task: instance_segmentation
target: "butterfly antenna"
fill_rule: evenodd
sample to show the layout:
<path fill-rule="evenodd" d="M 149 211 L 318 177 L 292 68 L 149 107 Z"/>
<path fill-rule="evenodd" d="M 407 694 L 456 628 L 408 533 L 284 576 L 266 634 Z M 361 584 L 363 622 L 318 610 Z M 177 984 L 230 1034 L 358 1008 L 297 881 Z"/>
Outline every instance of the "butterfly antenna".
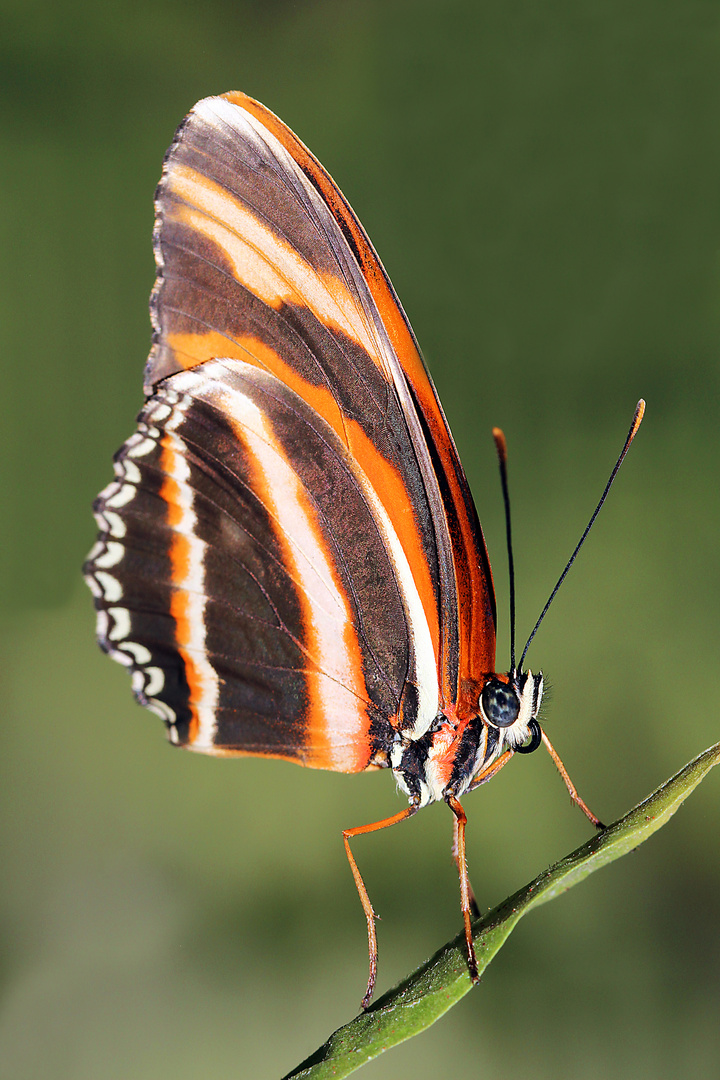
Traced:
<path fill-rule="evenodd" d="M 645 409 L 645 401 L 641 398 L 637 405 L 632 423 L 623 448 L 613 469 L 600 499 L 580 539 L 564 569 L 537 621 L 529 637 L 522 654 L 519 669 L 522 669 L 529 647 L 537 631 L 588 535 L 600 510 L 604 503 L 621 465 L 636 434 L 642 421 Z"/>
<path fill-rule="evenodd" d="M 510 637 L 511 669 L 514 673 L 516 669 L 515 662 L 515 580 L 512 538 L 510 504 L 507 473 L 507 445 L 503 431 L 498 428 L 493 428 L 493 434 L 499 463 L 504 504 L 506 527 L 506 537 L 508 557 L 510 600 Z"/>

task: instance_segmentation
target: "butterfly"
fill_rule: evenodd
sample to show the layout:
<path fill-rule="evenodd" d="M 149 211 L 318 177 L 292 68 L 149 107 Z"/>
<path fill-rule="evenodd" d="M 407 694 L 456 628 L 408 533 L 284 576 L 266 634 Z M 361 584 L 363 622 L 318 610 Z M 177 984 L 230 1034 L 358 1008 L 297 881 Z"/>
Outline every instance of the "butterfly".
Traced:
<path fill-rule="evenodd" d="M 153 343 L 145 371 L 146 400 L 133 433 L 114 457 L 114 479 L 94 502 L 99 537 L 83 569 L 95 599 L 99 645 L 129 670 L 136 699 L 163 719 L 172 744 L 210 755 L 260 755 L 347 773 L 390 768 L 409 805 L 393 817 L 344 831 L 345 848 L 367 920 L 370 972 L 363 1007 L 372 997 L 377 967 L 376 917 L 349 843 L 353 837 L 397 823 L 439 799 L 451 809 L 470 977 L 479 978 L 471 931 L 476 906 L 466 867 L 463 795 L 486 782 L 514 756 L 546 744 L 573 798 L 597 827 L 600 823 L 581 800 L 538 721 L 544 678 L 512 660 L 509 672 L 496 673 L 496 611 L 491 568 L 478 516 L 447 422 L 407 318 L 367 235 L 333 180 L 289 128 L 260 103 L 236 92 L 201 100 L 183 121 L 166 156 L 156 196 L 155 254 L 158 274 L 151 298 Z M 495 431 L 505 487 L 505 438 Z M 640 423 L 640 406 L 618 465 Z"/>

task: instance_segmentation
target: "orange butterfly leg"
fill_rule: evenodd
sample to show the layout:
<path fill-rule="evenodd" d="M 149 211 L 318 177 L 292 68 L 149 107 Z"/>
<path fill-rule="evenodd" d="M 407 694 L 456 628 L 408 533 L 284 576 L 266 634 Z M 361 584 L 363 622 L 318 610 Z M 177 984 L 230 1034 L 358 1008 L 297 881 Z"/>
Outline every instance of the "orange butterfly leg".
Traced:
<path fill-rule="evenodd" d="M 505 750 L 497 760 L 478 773 L 467 790 L 471 791 L 491 779 L 513 757 L 514 751 L 510 750 Z"/>
<path fill-rule="evenodd" d="M 369 959 L 369 975 L 367 988 L 360 1005 L 361 1009 L 365 1009 L 372 998 L 376 978 L 378 954 L 375 921 L 376 916 L 363 880 L 349 844 L 350 838 L 363 834 L 380 830 L 389 827 L 414 815 L 419 807 L 411 804 L 408 808 L 393 816 L 377 822 L 343 831 L 343 837 L 346 853 L 364 912 L 367 919 Z"/>
<path fill-rule="evenodd" d="M 544 731 L 542 733 L 542 739 L 554 763 L 564 782 L 572 800 L 575 802 L 595 827 L 601 830 L 605 828 L 603 824 L 591 811 L 579 795 L 566 770 L 559 756 L 551 744 Z"/>
<path fill-rule="evenodd" d="M 470 886 L 466 860 L 465 843 L 465 837 L 466 815 L 459 801 L 453 795 L 446 795 L 446 801 L 455 816 L 456 823 L 457 861 L 460 879 L 461 905 L 464 923 L 467 948 L 469 973 L 473 983 L 477 983 L 479 979 L 477 963 L 472 934 L 471 915 L 471 904 L 472 890 Z"/>
<path fill-rule="evenodd" d="M 453 833 L 452 856 L 457 868 L 460 877 L 462 877 L 462 872 L 459 851 L 459 827 L 458 818 L 454 816 L 453 821 Z M 480 910 L 468 875 L 468 880 L 469 902 L 472 915 L 477 918 L 480 914 Z"/>
<path fill-rule="evenodd" d="M 461 902 L 467 943 L 469 971 L 473 982 L 477 982 L 479 978 L 471 928 L 471 916 L 479 917 L 480 911 L 469 878 L 465 853 L 465 834 L 466 816 L 459 802 L 453 796 L 446 799 L 454 815 L 453 842 L 452 854 L 459 873 L 461 893 Z M 491 779 L 513 756 L 513 751 L 507 750 L 498 759 L 479 773 L 469 788 L 469 791 Z"/>

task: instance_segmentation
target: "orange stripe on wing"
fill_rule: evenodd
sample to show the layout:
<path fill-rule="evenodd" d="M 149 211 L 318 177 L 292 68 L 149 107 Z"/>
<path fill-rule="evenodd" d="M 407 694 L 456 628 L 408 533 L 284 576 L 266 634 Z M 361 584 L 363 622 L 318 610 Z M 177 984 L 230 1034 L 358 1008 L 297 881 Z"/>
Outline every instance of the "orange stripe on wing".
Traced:
<path fill-rule="evenodd" d="M 345 335 L 363 348 L 380 368 L 384 369 L 383 361 L 354 296 L 337 276 L 316 269 L 263 220 L 259 218 L 234 195 L 190 166 L 175 164 L 168 170 L 163 195 L 171 194 L 181 201 L 169 203 L 165 216 L 167 221 L 173 221 L 195 230 L 218 247 L 227 259 L 238 282 L 270 307 L 278 310 L 285 302 L 309 308 L 324 325 Z"/>
<path fill-rule="evenodd" d="M 218 680 L 205 652 L 204 597 L 204 565 L 205 543 L 193 534 L 196 522 L 193 492 L 189 485 L 190 471 L 183 442 L 173 428 L 183 420 L 183 411 L 179 406 L 174 419 L 169 421 L 161 441 L 164 478 L 160 493 L 167 506 L 167 521 L 173 532 L 170 553 L 172 589 L 170 604 L 170 613 L 175 623 L 176 645 L 184 663 L 189 693 L 188 705 L 192 714 L 188 734 L 188 746 L 203 752 L 211 752 L 215 726 L 215 710 L 218 698 Z"/>
<path fill-rule="evenodd" d="M 243 339 L 238 340 L 217 330 L 208 330 L 204 332 L 187 333 L 171 332 L 167 333 L 167 345 L 173 352 L 179 367 L 189 370 L 209 360 L 219 358 L 233 358 L 253 363 L 253 357 L 248 354 L 247 350 L 241 343 Z"/>
<path fill-rule="evenodd" d="M 264 414 L 251 399 L 239 393 L 225 393 L 223 402 L 228 419 L 249 456 L 253 473 L 251 485 L 274 522 L 289 576 L 295 581 L 303 616 L 304 642 L 308 662 L 305 674 L 308 695 L 306 765 L 348 772 L 362 771 L 368 766 L 371 749 L 369 740 L 370 716 L 360 646 L 354 624 L 352 607 L 335 569 L 332 554 L 328 549 L 313 506 Z"/>

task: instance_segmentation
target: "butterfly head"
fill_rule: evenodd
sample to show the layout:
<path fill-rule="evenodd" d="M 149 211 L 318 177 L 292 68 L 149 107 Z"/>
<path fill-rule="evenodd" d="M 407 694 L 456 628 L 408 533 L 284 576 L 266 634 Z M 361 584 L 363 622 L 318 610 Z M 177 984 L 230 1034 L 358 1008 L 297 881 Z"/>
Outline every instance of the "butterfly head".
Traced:
<path fill-rule="evenodd" d="M 524 753 L 530 753 L 539 746 L 542 736 L 537 719 L 543 693 L 543 675 L 514 670 L 503 676 L 492 675 L 484 684 L 478 703 L 480 719 L 496 734 L 498 747 Z"/>
<path fill-rule="evenodd" d="M 505 675 L 492 675 L 487 678 L 477 700 L 476 713 L 464 722 L 440 715 L 432 726 L 420 737 L 397 734 L 397 741 L 390 754 L 390 763 L 400 787 L 418 807 L 450 795 L 459 797 L 485 779 L 484 775 L 506 750 L 527 754 L 537 749 L 542 740 L 542 732 L 537 719 L 542 697 L 543 675 L 515 670 Z"/>

